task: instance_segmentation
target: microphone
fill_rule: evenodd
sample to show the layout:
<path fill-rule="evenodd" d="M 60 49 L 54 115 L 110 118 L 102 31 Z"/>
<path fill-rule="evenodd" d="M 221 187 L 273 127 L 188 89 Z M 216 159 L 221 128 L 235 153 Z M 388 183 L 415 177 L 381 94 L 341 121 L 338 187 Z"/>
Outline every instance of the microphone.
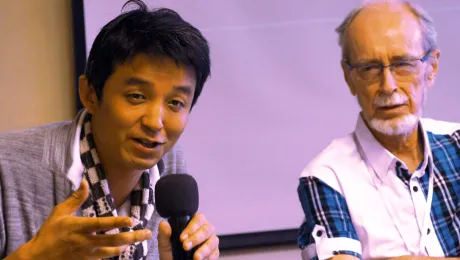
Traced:
<path fill-rule="evenodd" d="M 168 220 L 172 230 L 171 238 L 172 252 L 174 260 L 193 260 L 193 254 L 195 253 L 195 249 L 191 249 L 190 251 L 184 251 L 180 237 L 181 234 L 197 211 L 199 203 L 199 198 L 197 182 L 195 180 L 191 175 L 185 174 L 172 174 L 160 178 L 155 185 L 155 200 L 156 208 L 160 216 Z"/>

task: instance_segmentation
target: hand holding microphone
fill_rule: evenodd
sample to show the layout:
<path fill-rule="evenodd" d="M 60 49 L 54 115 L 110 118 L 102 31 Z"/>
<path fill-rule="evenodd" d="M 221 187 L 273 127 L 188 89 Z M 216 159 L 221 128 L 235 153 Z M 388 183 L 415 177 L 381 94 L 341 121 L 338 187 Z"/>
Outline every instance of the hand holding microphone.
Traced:
<path fill-rule="evenodd" d="M 159 214 L 168 221 L 162 221 L 159 227 L 158 244 L 158 248 L 161 260 L 193 260 L 208 259 L 213 260 L 219 258 L 219 240 L 215 233 L 215 227 L 207 221 L 203 214 L 197 213 L 199 200 L 197 183 L 192 176 L 185 174 L 174 174 L 160 178 L 155 187 L 155 200 L 156 208 Z"/>

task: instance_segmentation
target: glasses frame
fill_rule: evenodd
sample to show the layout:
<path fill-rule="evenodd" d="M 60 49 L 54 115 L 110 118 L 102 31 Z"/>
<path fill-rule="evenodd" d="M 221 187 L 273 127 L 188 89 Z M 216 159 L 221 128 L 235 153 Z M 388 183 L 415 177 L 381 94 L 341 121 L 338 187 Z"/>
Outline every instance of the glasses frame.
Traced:
<path fill-rule="evenodd" d="M 379 69 L 379 73 L 377 77 L 379 77 L 382 75 L 383 71 L 385 68 L 389 68 L 392 73 L 393 74 L 395 66 L 402 62 L 409 62 L 420 61 L 423 63 L 431 56 L 432 50 L 430 50 L 426 52 L 426 54 L 422 57 L 417 59 L 413 59 L 402 61 L 395 62 L 388 65 L 378 64 L 357 64 L 353 65 L 349 63 L 346 59 L 342 61 L 347 65 L 347 66 L 350 71 L 352 71 L 355 69 L 357 69 L 365 67 L 375 67 Z M 364 79 L 363 77 L 359 76 L 361 80 L 370 81 L 372 81 L 376 79 Z"/>

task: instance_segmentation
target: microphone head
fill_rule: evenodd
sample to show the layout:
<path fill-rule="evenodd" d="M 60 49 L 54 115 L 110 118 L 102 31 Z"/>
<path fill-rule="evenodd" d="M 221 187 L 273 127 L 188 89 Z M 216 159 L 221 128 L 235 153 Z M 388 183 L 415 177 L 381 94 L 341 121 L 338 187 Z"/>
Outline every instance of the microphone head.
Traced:
<path fill-rule="evenodd" d="M 185 174 L 171 174 L 160 178 L 155 185 L 155 202 L 157 211 L 161 217 L 166 218 L 180 216 L 192 216 L 197 212 L 199 204 L 199 198 L 197 182 L 195 180 L 191 175 Z"/>

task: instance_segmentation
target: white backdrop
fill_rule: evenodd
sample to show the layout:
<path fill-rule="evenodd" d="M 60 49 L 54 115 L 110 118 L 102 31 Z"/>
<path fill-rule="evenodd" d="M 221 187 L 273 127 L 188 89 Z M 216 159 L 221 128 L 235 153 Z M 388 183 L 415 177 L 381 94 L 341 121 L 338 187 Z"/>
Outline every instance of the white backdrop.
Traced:
<path fill-rule="evenodd" d="M 198 180 L 200 192 L 200 209 L 217 227 L 218 235 L 297 228 L 302 220 L 302 213 L 296 191 L 299 174 L 309 161 L 335 137 L 343 136 L 353 130 L 357 118 L 358 108 L 354 98 L 350 95 L 342 77 L 339 61 L 340 54 L 334 29 L 359 0 L 168 0 L 147 1 L 149 7 L 168 7 L 173 9 L 203 32 L 210 42 L 212 57 L 212 75 L 191 115 L 191 119 L 181 142 L 186 154 L 190 173 Z M 460 1 L 456 0 L 419 0 L 435 19 L 439 35 L 439 44 L 442 50 L 440 72 L 435 89 L 430 91 L 426 116 L 449 121 L 460 121 L 458 112 L 460 92 L 456 77 L 460 71 L 460 27 L 454 25 L 460 25 Z M 120 13 L 124 0 L 84 0 L 87 52 L 101 27 Z"/>

